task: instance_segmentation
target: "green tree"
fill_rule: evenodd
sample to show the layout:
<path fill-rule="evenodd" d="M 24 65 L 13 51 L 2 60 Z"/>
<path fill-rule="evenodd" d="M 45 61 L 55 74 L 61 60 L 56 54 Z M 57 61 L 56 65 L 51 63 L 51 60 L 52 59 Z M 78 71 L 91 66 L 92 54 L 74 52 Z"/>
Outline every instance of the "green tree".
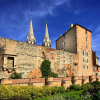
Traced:
<path fill-rule="evenodd" d="M 42 63 L 40 68 L 42 75 L 42 77 L 46 77 L 50 76 L 51 71 L 50 64 L 51 66 L 51 62 L 50 61 L 45 59 Z"/>

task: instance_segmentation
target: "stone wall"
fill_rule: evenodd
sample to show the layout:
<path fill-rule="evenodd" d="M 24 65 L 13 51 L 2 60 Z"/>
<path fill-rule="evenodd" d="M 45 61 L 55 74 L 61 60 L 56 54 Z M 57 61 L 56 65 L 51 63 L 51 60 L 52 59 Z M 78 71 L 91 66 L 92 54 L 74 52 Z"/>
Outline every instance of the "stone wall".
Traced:
<path fill-rule="evenodd" d="M 56 49 L 63 50 L 68 51 L 66 52 L 77 53 L 77 46 L 76 33 L 76 26 L 73 27 L 66 32 L 60 37 L 56 40 Z"/>
<path fill-rule="evenodd" d="M 23 77 L 24 78 L 37 78 L 41 77 L 41 73 L 40 68 L 39 70 L 41 64 L 44 59 L 47 59 L 51 61 L 51 70 L 56 73 L 58 73 L 59 78 L 60 77 L 62 77 L 66 76 L 66 72 L 69 76 L 76 75 L 77 77 L 77 66 L 74 64 L 78 63 L 77 56 L 76 54 L 67 52 L 60 50 L 53 49 L 48 47 L 40 46 L 33 44 L 31 44 L 19 41 L 8 39 L 0 37 L 0 50 L 3 52 L 0 52 L 0 65 L 1 71 L 0 78 L 8 78 L 10 74 L 14 72 L 15 69 L 18 72 L 24 72 Z M 13 68 L 7 67 L 8 61 L 8 57 L 13 57 L 14 59 L 14 66 Z"/>
<path fill-rule="evenodd" d="M 84 77 L 80 76 L 79 77 L 75 77 L 75 79 L 74 77 L 75 83 L 72 83 L 73 78 L 71 77 L 57 78 L 53 78 L 53 80 L 49 82 L 51 83 L 47 85 L 51 86 L 49 87 L 56 86 L 64 86 L 65 88 L 65 89 L 71 85 L 74 84 L 80 84 L 80 85 L 90 82 L 96 81 L 100 81 L 100 76 L 95 77 L 97 76 L 82 76 Z M 14 85 L 26 85 L 26 86 L 30 84 L 32 85 L 42 87 L 40 86 L 45 86 L 45 78 L 39 78 L 31 79 L 31 80 L 27 78 L 28 79 L 1 79 L 0 84 L 5 84 L 5 85 L 9 84 Z M 92 81 L 89 80 L 92 79 Z"/>

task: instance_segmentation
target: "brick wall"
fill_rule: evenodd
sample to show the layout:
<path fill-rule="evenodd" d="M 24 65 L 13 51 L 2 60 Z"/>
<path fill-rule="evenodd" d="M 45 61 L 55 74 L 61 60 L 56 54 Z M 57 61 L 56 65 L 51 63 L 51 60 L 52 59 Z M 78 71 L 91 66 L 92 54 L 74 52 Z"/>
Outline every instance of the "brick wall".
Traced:
<path fill-rule="evenodd" d="M 1 79 L 1 83 L 0 84 L 5 84 L 20 85 L 29 85 L 29 83 L 30 83 L 35 86 L 45 86 L 45 78 L 38 78 L 32 79 L 26 78 L 28 79 Z M 51 84 L 49 84 L 50 87 L 55 86 L 64 86 L 66 88 L 70 86 L 71 84 L 72 86 L 72 77 L 66 77 L 62 78 L 53 78 L 53 81 L 52 79 Z M 80 77 L 76 77 L 76 81 L 75 84 L 80 84 L 80 85 L 90 82 L 89 80 L 89 76 L 84 76 L 82 77 L 81 75 Z M 96 76 L 93 76 L 93 81 L 96 81 Z M 99 82 L 100 80 L 100 76 L 97 76 L 98 80 Z M 84 83 L 82 83 L 82 79 L 85 79 Z M 62 85 L 62 80 L 66 82 L 63 84 Z"/>

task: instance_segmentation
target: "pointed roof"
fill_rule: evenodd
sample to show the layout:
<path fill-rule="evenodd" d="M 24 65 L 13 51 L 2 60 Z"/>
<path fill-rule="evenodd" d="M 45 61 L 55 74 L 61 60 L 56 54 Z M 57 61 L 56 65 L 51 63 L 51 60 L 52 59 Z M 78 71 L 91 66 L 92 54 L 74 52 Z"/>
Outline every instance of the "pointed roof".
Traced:
<path fill-rule="evenodd" d="M 35 44 L 36 42 L 33 31 L 32 21 L 32 17 L 31 15 L 30 23 L 29 32 L 27 36 L 27 42 L 30 43 Z"/>
<path fill-rule="evenodd" d="M 44 39 L 46 37 L 47 38 L 48 37 L 49 38 L 48 30 L 47 23 L 47 19 L 46 22 L 45 34 Z"/>
<path fill-rule="evenodd" d="M 49 36 L 47 24 L 47 20 L 46 19 L 46 23 L 45 34 L 43 40 L 42 45 L 45 46 L 51 47 L 51 39 L 50 41 Z"/>
<path fill-rule="evenodd" d="M 29 33 L 29 34 L 34 36 L 33 31 L 32 20 L 32 15 L 30 21 Z"/>

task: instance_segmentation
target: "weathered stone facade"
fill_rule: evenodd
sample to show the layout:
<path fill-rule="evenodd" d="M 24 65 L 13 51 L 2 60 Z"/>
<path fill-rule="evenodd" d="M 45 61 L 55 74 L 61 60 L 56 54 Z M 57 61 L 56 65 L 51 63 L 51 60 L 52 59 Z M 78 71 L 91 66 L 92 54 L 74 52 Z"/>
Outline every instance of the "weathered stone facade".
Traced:
<path fill-rule="evenodd" d="M 51 62 L 51 70 L 56 73 L 58 73 L 59 77 L 61 77 L 66 76 L 66 72 L 69 76 L 76 75 L 77 75 L 77 66 L 75 66 L 75 63 L 77 63 L 77 54 L 75 54 L 67 52 L 60 50 L 53 49 L 49 47 L 40 46 L 33 44 L 31 44 L 14 40 L 3 38 L 0 37 L 0 49 L 4 51 L 2 52 L 0 52 L 0 62 L 1 72 L 2 73 L 0 77 L 2 78 L 6 77 L 5 78 L 9 77 L 10 73 L 14 70 L 16 70 L 16 72 L 24 72 L 23 77 L 24 78 L 28 78 L 32 76 L 32 78 L 41 77 L 41 71 L 40 73 L 39 68 L 41 64 L 44 59 L 49 59 Z M 9 59 L 7 58 L 11 57 L 15 59 L 13 60 L 14 66 L 12 68 L 8 66 L 8 63 L 7 63 Z M 34 72 L 38 72 L 35 74 L 34 76 Z M 36 71 L 33 71 L 34 70 Z"/>

